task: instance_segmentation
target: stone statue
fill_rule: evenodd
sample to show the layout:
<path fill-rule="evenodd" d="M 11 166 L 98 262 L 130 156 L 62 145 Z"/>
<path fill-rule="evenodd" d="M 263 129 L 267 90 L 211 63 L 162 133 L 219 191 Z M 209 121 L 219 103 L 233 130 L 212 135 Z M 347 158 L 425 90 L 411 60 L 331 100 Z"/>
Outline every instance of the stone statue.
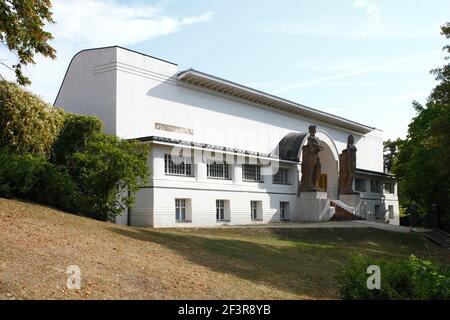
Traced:
<path fill-rule="evenodd" d="M 315 136 L 316 130 L 316 126 L 312 125 L 309 128 L 309 135 L 307 139 L 307 144 L 302 147 L 302 156 L 301 171 L 302 175 L 301 178 L 300 191 L 319 191 L 321 190 L 318 186 L 320 176 L 321 172 L 321 164 L 319 156 L 319 152 L 323 150 L 323 148 L 320 144 L 320 140 Z"/>
<path fill-rule="evenodd" d="M 339 194 L 350 194 L 355 193 L 352 187 L 353 180 L 355 176 L 356 164 L 356 153 L 357 149 L 354 145 L 354 139 L 353 135 L 349 135 L 347 141 L 347 148 L 343 150 L 339 157 Z"/>

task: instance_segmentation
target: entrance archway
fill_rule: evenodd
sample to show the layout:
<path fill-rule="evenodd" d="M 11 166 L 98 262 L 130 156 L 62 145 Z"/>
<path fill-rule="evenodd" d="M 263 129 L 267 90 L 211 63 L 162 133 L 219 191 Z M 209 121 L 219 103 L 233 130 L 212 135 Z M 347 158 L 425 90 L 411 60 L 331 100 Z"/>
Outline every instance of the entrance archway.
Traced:
<path fill-rule="evenodd" d="M 335 144 L 327 132 L 321 130 L 317 130 L 316 135 L 319 139 L 320 143 L 323 148 L 319 155 L 321 160 L 321 173 L 325 175 L 321 179 L 322 183 L 326 180 L 327 194 L 328 199 L 338 199 L 338 183 L 339 153 Z M 285 136 L 280 142 L 278 146 L 277 151 L 282 159 L 294 161 L 298 161 L 302 159 L 302 146 L 307 143 L 308 134 L 304 133 L 292 132 Z M 301 179 L 301 171 L 300 166 L 298 166 L 299 172 L 299 179 Z"/>
<path fill-rule="evenodd" d="M 335 159 L 332 151 L 329 145 L 322 140 L 321 139 L 320 145 L 324 148 L 319 154 L 321 162 L 321 173 L 327 177 L 321 179 L 325 180 L 326 178 L 326 182 L 328 197 L 330 199 L 338 199 L 338 164 L 337 159 Z"/>
<path fill-rule="evenodd" d="M 331 138 L 328 133 L 322 130 L 317 130 L 316 135 L 320 139 L 320 144 L 323 148 L 319 155 L 321 162 L 321 174 L 323 175 L 321 179 L 323 185 L 326 180 L 326 185 L 327 195 L 328 199 L 338 199 L 338 179 L 339 157 L 339 153 L 336 146 L 334 142 Z M 302 146 L 307 143 L 307 135 L 303 140 L 301 145 L 299 149 L 298 159 L 302 159 Z M 301 173 L 298 174 L 301 180 Z"/>

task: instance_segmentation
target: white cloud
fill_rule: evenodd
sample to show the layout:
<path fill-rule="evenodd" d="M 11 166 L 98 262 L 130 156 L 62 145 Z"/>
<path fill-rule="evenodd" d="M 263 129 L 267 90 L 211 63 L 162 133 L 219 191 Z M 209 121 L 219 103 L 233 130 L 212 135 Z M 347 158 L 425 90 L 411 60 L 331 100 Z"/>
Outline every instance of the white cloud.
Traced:
<path fill-rule="evenodd" d="M 24 68 L 25 73 L 32 81 L 31 90 L 41 95 L 48 101 L 52 102 L 56 94 L 70 60 L 76 52 L 86 48 L 116 45 L 128 46 L 133 45 L 176 32 L 193 24 L 208 22 L 212 19 L 214 12 L 208 11 L 197 16 L 175 17 L 165 14 L 162 8 L 146 4 L 141 1 L 132 2 L 125 4 L 115 0 L 59 0 L 53 2 L 53 17 L 56 23 L 47 27 L 54 37 L 50 44 L 57 50 L 57 60 L 51 60 L 40 56 L 36 56 L 36 65 L 30 65 Z M 16 64 L 16 57 L 3 48 L 0 48 L 0 56 L 6 58 L 9 64 Z M 7 79 L 14 79 L 14 74 L 0 66 L 0 71 Z"/>
<path fill-rule="evenodd" d="M 197 23 L 210 21 L 214 12 L 207 12 L 199 16 L 179 18 L 164 16 L 161 9 L 140 3 L 122 4 L 112 0 L 85 0 L 81 3 L 77 0 L 55 1 L 53 11 L 56 24 L 51 26 L 50 30 L 54 35 L 56 42 L 65 42 L 96 46 L 116 44 L 130 45 L 142 42 L 158 36 L 166 35 L 177 31 L 182 27 Z"/>

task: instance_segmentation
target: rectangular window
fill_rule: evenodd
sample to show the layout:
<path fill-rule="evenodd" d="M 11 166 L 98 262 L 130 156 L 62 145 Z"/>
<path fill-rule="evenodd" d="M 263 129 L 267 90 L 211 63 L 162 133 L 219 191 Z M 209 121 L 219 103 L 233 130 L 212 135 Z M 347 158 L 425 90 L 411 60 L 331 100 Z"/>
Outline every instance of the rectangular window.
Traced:
<path fill-rule="evenodd" d="M 287 220 L 288 218 L 289 202 L 280 202 L 280 220 Z"/>
<path fill-rule="evenodd" d="M 251 201 L 251 216 L 252 220 L 256 220 L 257 218 L 257 201 Z"/>
<path fill-rule="evenodd" d="M 193 176 L 192 165 L 192 163 L 191 158 L 184 157 L 180 157 L 172 158 L 172 156 L 166 154 L 165 157 L 165 173 L 168 174 L 187 176 Z"/>
<path fill-rule="evenodd" d="M 186 199 L 175 199 L 175 212 L 176 220 L 179 221 L 183 221 L 187 220 L 186 217 Z"/>
<path fill-rule="evenodd" d="M 355 190 L 357 191 L 366 192 L 366 184 L 364 179 L 359 178 L 355 178 Z"/>
<path fill-rule="evenodd" d="M 223 200 L 216 200 L 216 219 L 219 220 L 225 220 L 225 201 Z"/>
<path fill-rule="evenodd" d="M 208 161 L 207 166 L 207 174 L 208 178 L 225 179 L 230 179 L 230 170 L 229 167 L 231 166 L 224 162 L 212 161 Z"/>
<path fill-rule="evenodd" d="M 261 182 L 262 182 L 260 172 L 260 167 L 259 165 L 251 164 L 244 164 L 242 165 L 243 179 L 244 181 Z"/>
<path fill-rule="evenodd" d="M 389 205 L 388 208 L 389 215 L 389 219 L 394 219 L 394 209 L 393 205 Z"/>
<path fill-rule="evenodd" d="M 251 217 L 252 220 L 262 220 L 262 201 L 250 201 Z"/>
<path fill-rule="evenodd" d="M 375 193 L 381 193 L 381 185 L 379 181 L 374 179 L 371 179 L 370 182 L 370 192 Z"/>
<path fill-rule="evenodd" d="M 273 176 L 273 183 L 276 184 L 289 184 L 289 169 L 285 168 L 278 168 L 278 170 Z"/>
<path fill-rule="evenodd" d="M 393 194 L 394 192 L 394 186 L 395 186 L 393 182 L 386 182 L 384 185 L 385 194 L 386 193 Z"/>

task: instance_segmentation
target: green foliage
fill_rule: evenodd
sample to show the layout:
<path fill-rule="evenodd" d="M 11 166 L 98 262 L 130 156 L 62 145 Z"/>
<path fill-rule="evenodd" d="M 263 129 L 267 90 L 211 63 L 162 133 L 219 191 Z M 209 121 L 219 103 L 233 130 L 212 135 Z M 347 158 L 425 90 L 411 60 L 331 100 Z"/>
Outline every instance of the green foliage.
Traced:
<path fill-rule="evenodd" d="M 424 221 L 430 220 L 428 214 L 433 203 L 437 203 L 441 217 L 441 227 L 450 230 L 450 109 L 450 63 L 431 71 L 440 82 L 432 92 L 425 107 L 414 101 L 413 106 L 417 112 L 416 116 L 409 125 L 407 138 L 402 141 L 398 141 L 399 151 L 393 162 L 393 171 L 399 182 L 399 193 L 401 205 L 407 207 L 412 201 L 418 205 Z M 446 38 L 450 38 L 450 22 L 442 27 L 442 32 Z M 450 53 L 450 45 L 445 45 L 444 50 Z"/>
<path fill-rule="evenodd" d="M 51 47 L 48 43 L 52 38 L 52 34 L 43 30 L 46 24 L 53 23 L 52 17 L 50 0 L 0 0 L 0 42 L 6 45 L 8 49 L 16 54 L 19 62 L 11 67 L 3 63 L 2 64 L 7 67 L 15 70 L 17 80 L 19 84 L 24 85 L 30 83 L 29 79 L 22 74 L 22 66 L 30 63 L 34 63 L 34 54 L 39 53 L 46 57 L 55 58 L 55 49 Z"/>
<path fill-rule="evenodd" d="M 450 299 L 450 269 L 435 266 L 430 260 L 423 260 L 413 256 L 408 259 L 400 259 L 390 260 L 376 259 L 361 255 L 355 255 L 350 258 L 348 262 L 342 269 L 337 278 L 338 287 L 342 299 L 421 299 Z M 367 289 L 367 280 L 370 274 L 367 274 L 367 269 L 371 264 L 380 267 L 381 275 L 381 289 Z"/>
<path fill-rule="evenodd" d="M 0 196 L 7 197 L 17 196 L 38 202 L 44 204 L 60 208 L 67 211 L 73 210 L 73 198 L 77 191 L 77 186 L 65 168 L 55 166 L 50 163 L 43 157 L 38 155 L 28 154 L 17 155 L 12 152 L 8 148 L 4 147 L 0 149 Z"/>
<path fill-rule="evenodd" d="M 146 162 L 149 150 L 147 145 L 139 144 L 136 142 L 121 140 L 114 136 L 102 134 L 98 134 L 88 141 L 85 149 L 74 153 L 70 158 L 71 164 L 71 173 L 78 184 L 80 188 L 80 197 L 79 202 L 81 206 L 81 211 L 97 219 L 104 220 L 112 219 L 124 209 L 133 204 L 135 199 L 132 194 L 138 190 L 141 185 L 147 183 L 148 175 L 148 167 Z M 129 193 L 128 197 L 123 193 Z"/>
<path fill-rule="evenodd" d="M 63 123 L 63 115 L 62 111 L 47 104 L 37 96 L 21 88 L 17 85 L 6 81 L 0 81 L 0 146 L 8 146 L 13 152 L 22 153 L 26 152 L 45 155 L 49 155 L 53 144 L 60 130 Z"/>
<path fill-rule="evenodd" d="M 114 136 L 101 134 L 102 123 L 98 118 L 67 113 L 48 105 L 38 97 L 9 82 L 0 81 L 0 196 L 18 196 L 73 212 L 78 212 L 102 220 L 111 219 L 134 202 L 134 196 L 125 196 L 129 191 L 131 195 L 137 191 L 140 185 L 146 183 L 148 176 L 147 157 L 149 151 L 147 145 L 121 140 Z"/>
<path fill-rule="evenodd" d="M 56 166 L 46 161 L 41 170 L 33 187 L 26 196 L 27 198 L 36 202 L 58 208 L 70 212 L 77 212 L 78 207 L 75 201 L 79 192 L 78 187 L 73 179 L 68 173 L 66 168 L 62 166 Z"/>
<path fill-rule="evenodd" d="M 384 167 L 391 173 L 392 169 L 393 162 L 397 155 L 398 151 L 398 146 L 401 141 L 400 139 L 394 140 L 389 140 L 383 142 L 384 163 Z"/>
<path fill-rule="evenodd" d="M 95 135 L 99 134 L 102 128 L 102 123 L 98 118 L 91 116 L 74 114 L 70 113 L 65 113 L 63 126 L 53 146 L 51 161 L 55 163 L 63 165 L 68 165 L 67 161 L 70 156 L 76 152 L 84 150 L 88 141 L 92 139 Z"/>
<path fill-rule="evenodd" d="M 38 177 L 43 170 L 46 163 L 46 161 L 43 157 L 30 154 L 18 155 L 14 154 L 6 147 L 0 147 L 0 196 L 4 196 L 9 197 L 15 195 L 24 197 L 32 190 L 38 179 Z"/>

